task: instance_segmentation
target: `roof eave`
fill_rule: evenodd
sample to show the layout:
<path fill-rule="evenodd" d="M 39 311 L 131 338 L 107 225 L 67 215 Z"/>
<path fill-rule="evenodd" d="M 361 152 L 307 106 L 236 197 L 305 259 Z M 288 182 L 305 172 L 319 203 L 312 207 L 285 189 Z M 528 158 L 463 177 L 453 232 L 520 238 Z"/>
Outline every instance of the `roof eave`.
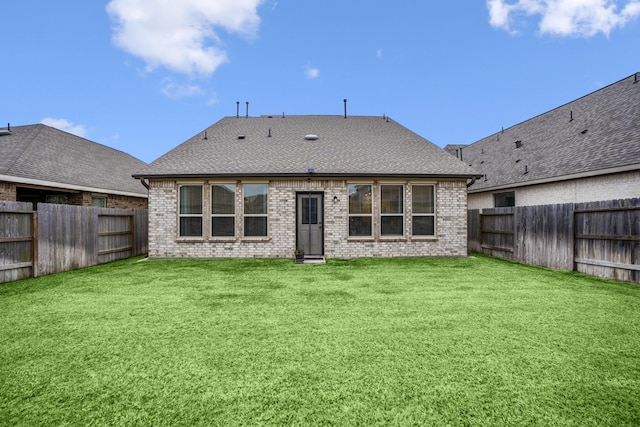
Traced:
<path fill-rule="evenodd" d="M 222 178 L 321 178 L 373 178 L 380 177 L 395 178 L 450 179 L 467 179 L 480 178 L 484 175 L 478 174 L 423 174 L 409 173 L 405 174 L 385 173 L 318 173 L 314 172 L 312 173 L 214 173 L 179 174 L 175 173 L 167 174 L 137 174 L 131 175 L 137 179 L 199 179 Z"/>

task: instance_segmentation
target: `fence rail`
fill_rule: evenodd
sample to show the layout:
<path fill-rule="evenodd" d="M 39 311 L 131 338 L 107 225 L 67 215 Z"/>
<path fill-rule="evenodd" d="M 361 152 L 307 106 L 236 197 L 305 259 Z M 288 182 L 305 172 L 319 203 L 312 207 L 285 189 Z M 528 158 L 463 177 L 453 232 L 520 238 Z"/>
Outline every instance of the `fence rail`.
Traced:
<path fill-rule="evenodd" d="M 147 253 L 148 214 L 146 209 L 117 209 L 97 208 L 50 204 L 39 204 L 36 212 L 30 203 L 0 201 L 0 283 L 19 279 L 44 275 L 95 265 Z"/>
<path fill-rule="evenodd" d="M 640 198 L 573 204 L 565 204 L 468 210 L 468 246 L 470 251 L 482 252 L 494 256 L 524 263 L 558 269 L 578 271 L 597 276 L 640 283 Z"/>

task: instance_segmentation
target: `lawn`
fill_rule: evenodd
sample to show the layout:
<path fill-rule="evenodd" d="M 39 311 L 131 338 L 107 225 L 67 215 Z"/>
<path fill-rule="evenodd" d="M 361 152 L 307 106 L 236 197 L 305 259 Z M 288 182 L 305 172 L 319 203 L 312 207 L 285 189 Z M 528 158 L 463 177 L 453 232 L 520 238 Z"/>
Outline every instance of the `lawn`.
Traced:
<path fill-rule="evenodd" d="M 186 260 L 140 261 L 134 259 L 71 272 L 0 285 L 0 425 L 152 425 L 156 426 L 245 425 L 398 425 L 640 426 L 640 286 L 564 272 L 557 272 L 480 256 L 460 259 L 391 259 L 331 260 L 325 265 L 296 265 L 290 260 Z"/>

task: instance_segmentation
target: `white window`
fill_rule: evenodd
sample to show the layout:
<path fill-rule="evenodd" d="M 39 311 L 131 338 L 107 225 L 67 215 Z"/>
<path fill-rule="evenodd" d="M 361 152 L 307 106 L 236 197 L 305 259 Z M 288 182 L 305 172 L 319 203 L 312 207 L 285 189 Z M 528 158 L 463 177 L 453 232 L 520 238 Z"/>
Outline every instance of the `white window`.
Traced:
<path fill-rule="evenodd" d="M 435 236 L 435 193 L 433 185 L 412 185 L 412 236 Z"/>
<path fill-rule="evenodd" d="M 268 184 L 243 184 L 244 215 L 244 237 L 266 237 L 268 232 Z"/>
<path fill-rule="evenodd" d="M 235 184 L 213 184 L 211 187 L 211 212 L 212 216 L 211 223 L 211 233 L 212 237 L 231 237 L 235 236 Z"/>
<path fill-rule="evenodd" d="M 349 237 L 372 237 L 372 219 L 373 215 L 372 206 L 372 185 L 368 184 L 349 184 L 348 188 L 349 196 Z"/>
<path fill-rule="evenodd" d="M 383 236 L 404 236 L 404 189 L 403 185 L 380 185 L 380 235 Z"/>
<path fill-rule="evenodd" d="M 184 237 L 189 237 L 202 236 L 203 230 L 203 185 L 181 185 L 179 188 L 179 236 Z"/>

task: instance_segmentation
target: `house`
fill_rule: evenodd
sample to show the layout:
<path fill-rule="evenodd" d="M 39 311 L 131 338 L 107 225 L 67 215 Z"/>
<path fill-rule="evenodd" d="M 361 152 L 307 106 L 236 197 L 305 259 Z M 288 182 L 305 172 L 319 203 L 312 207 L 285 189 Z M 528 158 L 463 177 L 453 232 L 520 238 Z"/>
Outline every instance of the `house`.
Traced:
<path fill-rule="evenodd" d="M 135 171 L 145 167 L 146 163 L 122 152 L 42 124 L 21 126 L 9 126 L 0 130 L 0 200 L 19 201 L 38 203 L 52 203 L 115 208 L 147 208 L 147 191 L 131 176 Z"/>
<path fill-rule="evenodd" d="M 601 89 L 466 146 L 448 146 L 444 148 L 484 176 L 469 187 L 469 208 L 483 208 L 572 203 L 640 197 L 640 74 L 636 73 Z"/>
<path fill-rule="evenodd" d="M 466 217 L 467 213 L 466 186 L 469 179 L 479 176 L 470 167 L 418 135 L 387 117 L 339 116 L 284 116 L 226 117 L 183 143 L 134 175 L 149 187 L 149 256 L 153 258 L 182 257 L 262 257 L 267 258 L 292 257 L 296 248 L 304 249 L 306 256 L 322 257 L 467 256 Z"/>

